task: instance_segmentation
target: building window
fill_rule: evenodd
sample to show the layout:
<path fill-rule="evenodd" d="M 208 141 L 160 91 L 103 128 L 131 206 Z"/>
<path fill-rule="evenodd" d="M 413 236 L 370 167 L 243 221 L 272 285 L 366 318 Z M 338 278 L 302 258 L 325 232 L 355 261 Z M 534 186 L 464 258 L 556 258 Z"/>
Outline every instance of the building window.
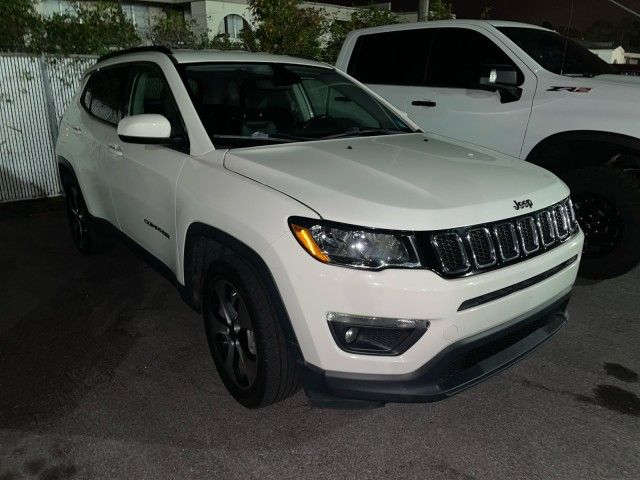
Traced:
<path fill-rule="evenodd" d="M 224 33 L 230 37 L 228 38 L 235 40 L 239 39 L 240 33 L 247 23 L 245 19 L 239 15 L 235 14 L 231 14 L 224 17 Z"/>

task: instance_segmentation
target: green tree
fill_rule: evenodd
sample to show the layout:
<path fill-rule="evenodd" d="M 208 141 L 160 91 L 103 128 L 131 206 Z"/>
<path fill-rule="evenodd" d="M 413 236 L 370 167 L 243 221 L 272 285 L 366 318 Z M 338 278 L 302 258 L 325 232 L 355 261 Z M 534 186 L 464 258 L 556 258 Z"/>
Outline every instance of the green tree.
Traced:
<path fill-rule="evenodd" d="M 321 40 L 327 28 L 327 22 L 322 10 L 314 8 L 302 7 L 300 0 L 249 0 L 249 7 L 254 19 L 253 29 L 245 28 L 242 32 L 243 41 L 247 49 L 277 54 L 301 55 L 319 59 L 322 52 Z"/>
<path fill-rule="evenodd" d="M 89 4 L 79 3 L 72 12 L 57 13 L 48 18 L 42 18 L 40 30 L 34 33 L 34 40 L 31 48 L 40 52 L 67 54 L 103 54 L 113 50 L 127 48 L 138 45 L 140 41 L 133 24 L 125 15 L 117 2 L 111 1 L 100 1 Z"/>
<path fill-rule="evenodd" d="M 371 6 L 357 9 L 351 13 L 349 20 L 345 21 L 339 20 L 334 18 L 331 22 L 328 31 L 328 40 L 323 52 L 322 59 L 333 64 L 336 60 L 342 45 L 348 33 L 353 30 L 371 27 L 398 23 L 398 18 L 396 14 L 387 9 L 381 8 L 372 4 Z"/>
<path fill-rule="evenodd" d="M 27 46 L 30 40 L 31 32 L 38 26 L 39 18 L 34 9 L 33 0 L 0 0 L 0 17 L 2 20 L 2 28 L 0 28 L 0 50 L 24 50 Z"/>

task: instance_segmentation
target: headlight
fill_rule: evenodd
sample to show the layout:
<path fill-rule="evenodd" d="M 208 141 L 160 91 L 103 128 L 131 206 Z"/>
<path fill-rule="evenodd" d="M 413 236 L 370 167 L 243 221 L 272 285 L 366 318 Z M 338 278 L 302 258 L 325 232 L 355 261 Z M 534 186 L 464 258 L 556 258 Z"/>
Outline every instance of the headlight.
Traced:
<path fill-rule="evenodd" d="M 289 223 L 292 231 L 301 246 L 312 256 L 321 262 L 326 263 L 373 270 L 389 267 L 400 267 L 407 268 L 421 266 L 413 242 L 413 234 L 383 230 L 377 230 L 361 227 L 315 220 L 299 218 L 290 218 Z"/>

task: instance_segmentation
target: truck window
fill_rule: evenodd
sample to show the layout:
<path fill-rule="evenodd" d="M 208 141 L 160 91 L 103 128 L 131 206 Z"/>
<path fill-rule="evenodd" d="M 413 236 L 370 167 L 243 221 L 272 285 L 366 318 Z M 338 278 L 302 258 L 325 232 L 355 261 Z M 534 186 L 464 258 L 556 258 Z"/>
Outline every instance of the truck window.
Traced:
<path fill-rule="evenodd" d="M 409 86 L 423 86 L 424 82 L 427 59 L 433 36 L 432 29 L 413 29 L 379 33 L 360 36 L 357 40 L 349 62 L 347 72 L 364 83 Z"/>
<path fill-rule="evenodd" d="M 427 73 L 427 85 L 435 87 L 458 88 L 469 88 L 477 83 L 481 65 L 506 65 L 513 66 L 519 74 L 518 83 L 523 83 L 523 75 L 506 53 L 487 37 L 479 32 L 464 28 L 437 28 L 434 41 L 429 58 Z"/>
<path fill-rule="evenodd" d="M 539 29 L 516 27 L 498 27 L 500 31 L 515 43 L 545 69 L 553 73 L 565 75 L 577 75 L 590 76 L 605 74 L 618 73 L 615 69 L 597 56 L 571 40 L 551 31 Z"/>

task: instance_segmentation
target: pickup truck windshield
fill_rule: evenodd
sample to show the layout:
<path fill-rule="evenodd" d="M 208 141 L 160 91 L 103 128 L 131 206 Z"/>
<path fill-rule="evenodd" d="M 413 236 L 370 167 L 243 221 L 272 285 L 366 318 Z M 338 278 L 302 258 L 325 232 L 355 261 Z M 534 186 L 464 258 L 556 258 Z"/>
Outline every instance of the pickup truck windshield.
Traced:
<path fill-rule="evenodd" d="M 207 63 L 182 66 L 182 73 L 193 102 L 203 124 L 214 144 L 230 148 L 356 136 L 414 132 L 401 118 L 359 86 L 331 68 L 273 63 Z"/>
<path fill-rule="evenodd" d="M 508 37 L 545 69 L 557 74 L 572 76 L 594 76 L 602 74 L 613 74 L 618 73 L 613 67 L 585 48 L 573 41 L 556 33 L 547 30 L 517 27 L 498 27 L 498 30 Z"/>

